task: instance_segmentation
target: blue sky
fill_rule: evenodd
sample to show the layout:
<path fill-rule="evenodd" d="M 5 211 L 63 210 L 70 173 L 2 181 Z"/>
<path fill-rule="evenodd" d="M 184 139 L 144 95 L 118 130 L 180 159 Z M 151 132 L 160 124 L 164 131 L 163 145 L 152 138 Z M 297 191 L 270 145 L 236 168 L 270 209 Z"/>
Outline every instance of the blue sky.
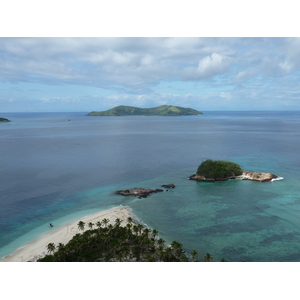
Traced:
<path fill-rule="evenodd" d="M 202 111 L 215 110 L 300 110 L 300 38 L 279 37 L 259 38 L 248 37 L 244 38 L 232 37 L 209 38 L 187 37 L 180 38 L 128 37 L 79 38 L 1 37 L 0 44 L 0 112 L 40 112 L 105 110 L 118 105 L 129 105 L 143 107 L 152 107 L 167 104 L 189 107 Z"/>

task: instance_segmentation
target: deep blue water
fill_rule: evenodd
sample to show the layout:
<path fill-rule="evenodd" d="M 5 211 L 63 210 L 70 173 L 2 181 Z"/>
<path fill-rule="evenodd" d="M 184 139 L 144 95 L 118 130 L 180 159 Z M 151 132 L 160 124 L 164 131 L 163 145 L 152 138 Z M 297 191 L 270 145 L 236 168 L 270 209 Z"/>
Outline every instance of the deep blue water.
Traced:
<path fill-rule="evenodd" d="M 182 243 L 187 251 L 196 250 L 202 258 L 208 251 L 217 262 L 223 257 L 229 261 L 300 261 L 300 185 L 300 112 L 206 112 L 201 116 L 177 117 L 88 117 L 83 113 L 22 113 L 0 114 L 13 122 L 0 124 L 0 166 L 1 170 L 0 191 L 0 258 L 33 239 L 40 233 L 48 229 L 47 223 L 53 222 L 57 225 L 86 213 L 119 205 L 128 205 L 139 218 L 149 226 L 158 230 L 160 235 L 168 242 L 176 240 Z M 236 180 L 218 183 L 198 183 L 187 179 L 197 168 L 202 161 L 209 158 L 230 160 L 240 164 L 244 169 L 269 172 L 282 176 L 283 180 L 265 183 Z M 173 182 L 177 188 L 168 192 L 154 194 L 145 199 L 112 195 L 115 190 L 136 187 L 155 188 Z"/>

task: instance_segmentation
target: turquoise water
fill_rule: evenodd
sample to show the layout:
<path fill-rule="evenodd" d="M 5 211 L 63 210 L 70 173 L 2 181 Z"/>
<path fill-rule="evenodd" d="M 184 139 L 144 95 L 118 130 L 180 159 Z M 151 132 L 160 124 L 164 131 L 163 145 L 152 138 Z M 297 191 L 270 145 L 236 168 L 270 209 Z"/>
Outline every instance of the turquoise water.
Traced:
<path fill-rule="evenodd" d="M 298 250 L 300 239 L 299 155 L 300 141 L 299 123 L 300 112 L 206 112 L 204 116 L 182 117 L 87 117 L 80 113 L 58 114 L 1 114 L 14 122 L 0 126 L 1 157 L 0 210 L 0 256 L 7 255 L 48 229 L 47 224 L 52 221 L 57 227 L 90 212 L 126 204 L 147 225 L 158 230 L 160 235 L 169 243 L 176 240 L 182 243 L 187 251 L 196 250 L 202 258 L 208 251 L 217 262 L 223 257 L 229 261 L 300 261 Z M 201 161 L 209 158 L 233 160 L 247 170 L 271 172 L 285 179 L 267 183 L 237 180 L 215 183 L 199 183 L 186 178 L 194 173 Z M 145 199 L 117 196 L 112 193 L 116 190 L 135 187 L 154 188 L 173 182 L 177 187 L 167 192 L 154 194 Z"/>

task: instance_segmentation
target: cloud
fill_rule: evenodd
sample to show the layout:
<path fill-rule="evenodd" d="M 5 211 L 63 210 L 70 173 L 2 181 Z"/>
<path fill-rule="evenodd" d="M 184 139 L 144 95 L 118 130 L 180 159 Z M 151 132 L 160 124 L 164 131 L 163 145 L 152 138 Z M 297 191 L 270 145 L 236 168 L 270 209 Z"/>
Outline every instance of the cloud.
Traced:
<path fill-rule="evenodd" d="M 204 67 L 204 71 L 198 70 L 196 78 L 210 76 L 216 73 L 226 65 L 227 55 L 211 52 L 221 50 L 228 54 L 228 47 L 220 46 L 215 39 L 185 38 L 2 38 L 0 45 L 0 80 L 22 81 L 31 80 L 53 83 L 57 82 L 90 85 L 113 89 L 122 87 L 124 90 L 129 89 L 134 92 L 146 91 L 163 80 L 172 80 L 181 78 L 184 67 L 188 65 L 193 68 Z"/>
<path fill-rule="evenodd" d="M 212 76 L 221 74 L 228 70 L 230 65 L 231 59 L 228 57 L 221 55 L 217 53 L 213 53 L 209 56 L 207 56 L 200 60 L 197 68 L 191 67 L 186 68 L 183 72 L 183 79 L 186 80 L 198 80 L 211 77 Z"/>
<path fill-rule="evenodd" d="M 80 103 L 81 101 L 81 99 L 70 97 L 43 97 L 39 99 L 41 102 L 48 103 Z"/>
<path fill-rule="evenodd" d="M 0 38 L 0 84 L 8 93 L 1 93 L 2 100 L 13 98 L 17 103 L 21 99 L 30 100 L 30 105 L 36 101 L 40 104 L 53 104 L 78 105 L 77 109 L 86 107 L 96 109 L 108 108 L 114 105 L 124 104 L 148 107 L 171 103 L 175 105 L 184 105 L 201 109 L 201 107 L 215 107 L 213 103 L 218 103 L 219 107 L 258 107 L 264 103 L 271 107 L 273 102 L 284 107 L 292 104 L 297 106 L 300 63 L 300 38 L 178 38 L 169 38 Z M 20 90 L 4 88 L 8 83 L 15 86 L 19 83 Z M 80 94 L 73 92 L 74 86 L 79 87 Z M 38 88 L 41 92 L 29 92 L 34 88 Z M 24 84 L 33 85 L 24 90 Z M 98 94 L 94 87 L 104 92 Z M 180 90 L 181 96 L 174 93 Z M 286 97 L 284 104 L 280 99 Z"/>

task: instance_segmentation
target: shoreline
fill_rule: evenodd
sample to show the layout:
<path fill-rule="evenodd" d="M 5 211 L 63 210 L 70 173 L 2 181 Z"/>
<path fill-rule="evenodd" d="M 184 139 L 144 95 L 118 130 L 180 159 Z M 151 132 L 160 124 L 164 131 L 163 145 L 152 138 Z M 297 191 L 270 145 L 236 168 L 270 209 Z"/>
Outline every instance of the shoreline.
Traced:
<path fill-rule="evenodd" d="M 49 243 L 54 243 L 56 246 L 60 243 L 67 244 L 72 238 L 75 234 L 83 232 L 79 230 L 77 225 L 80 220 L 86 223 L 85 228 L 88 228 L 87 225 L 90 222 L 96 223 L 97 221 L 101 221 L 105 218 L 109 219 L 110 223 L 114 224 L 115 220 L 118 218 L 123 221 L 123 225 L 127 223 L 127 218 L 130 217 L 136 222 L 139 222 L 138 218 L 132 213 L 130 208 L 126 206 L 120 206 L 105 210 L 104 210 L 81 217 L 65 226 L 53 229 L 53 231 L 44 233 L 37 238 L 36 240 L 17 249 L 12 253 L 0 259 L 0 262 L 29 262 L 27 261 L 35 262 L 39 258 L 44 257 L 47 253 L 47 248 L 46 248 Z"/>
<path fill-rule="evenodd" d="M 285 178 L 281 177 L 280 177 L 271 173 L 256 172 L 252 171 L 247 171 L 243 170 L 242 174 L 240 175 L 235 176 L 234 173 L 231 177 L 211 178 L 205 178 L 204 176 L 200 175 L 194 174 L 188 177 L 189 180 L 193 180 L 201 182 L 209 182 L 222 181 L 226 181 L 232 179 L 237 179 L 254 181 L 261 182 L 268 182 L 276 180 L 281 180 Z"/>

